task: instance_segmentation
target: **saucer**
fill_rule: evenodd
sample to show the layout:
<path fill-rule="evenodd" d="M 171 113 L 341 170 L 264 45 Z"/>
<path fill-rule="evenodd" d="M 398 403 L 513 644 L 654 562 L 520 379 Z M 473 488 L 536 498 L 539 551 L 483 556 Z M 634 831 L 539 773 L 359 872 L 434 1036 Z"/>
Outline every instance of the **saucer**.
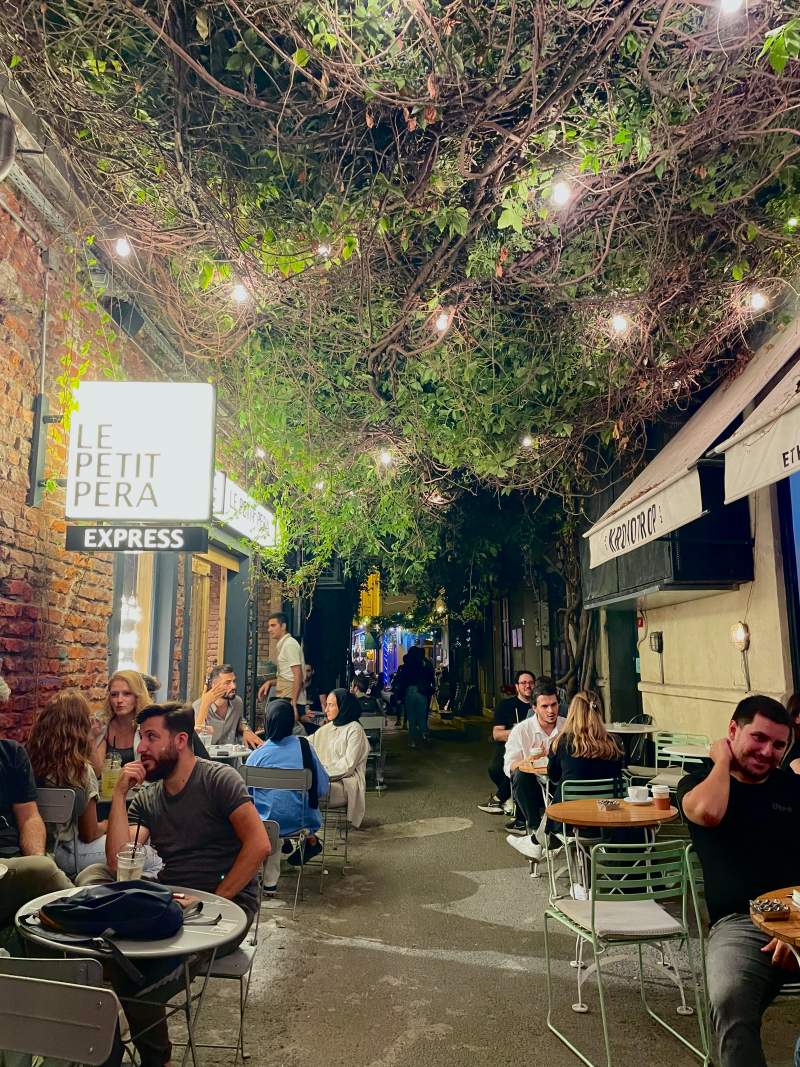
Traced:
<path fill-rule="evenodd" d="M 636 805 L 647 805 L 652 803 L 652 798 L 648 798 L 643 800 L 635 800 L 629 797 L 624 797 L 623 799 L 625 803 Z"/>

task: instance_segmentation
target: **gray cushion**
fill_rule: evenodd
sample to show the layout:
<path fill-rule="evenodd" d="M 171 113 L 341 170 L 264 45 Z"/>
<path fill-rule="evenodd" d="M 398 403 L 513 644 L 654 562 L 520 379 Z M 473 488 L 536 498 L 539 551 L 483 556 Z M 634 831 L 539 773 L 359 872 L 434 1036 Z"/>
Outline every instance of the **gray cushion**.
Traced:
<path fill-rule="evenodd" d="M 661 768 L 656 776 L 650 780 L 649 785 L 667 785 L 672 789 L 676 789 L 679 783 L 688 772 L 680 767 L 668 767 Z"/>
<path fill-rule="evenodd" d="M 679 933 L 682 928 L 679 922 L 671 916 L 656 901 L 598 901 L 595 906 L 595 930 L 601 936 L 629 937 L 656 936 L 666 936 Z M 591 902 L 563 899 L 553 905 L 574 922 L 587 930 L 591 930 Z"/>

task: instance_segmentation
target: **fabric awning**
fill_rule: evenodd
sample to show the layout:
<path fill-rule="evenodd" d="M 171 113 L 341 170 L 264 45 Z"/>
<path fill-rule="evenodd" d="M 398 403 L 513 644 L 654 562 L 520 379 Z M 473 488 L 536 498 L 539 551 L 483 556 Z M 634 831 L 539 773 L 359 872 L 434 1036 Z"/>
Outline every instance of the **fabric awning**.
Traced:
<path fill-rule="evenodd" d="M 725 457 L 725 503 L 733 502 L 759 489 L 772 484 L 800 469 L 800 364 L 795 363 L 778 384 L 732 436 L 714 450 Z"/>
<path fill-rule="evenodd" d="M 800 345 L 800 319 L 795 319 L 787 329 L 774 335 L 758 351 L 740 374 L 723 382 L 702 406 L 656 456 L 584 536 L 589 539 L 591 568 L 596 567 L 661 537 L 704 514 L 700 478 L 697 464 L 730 424 L 783 367 Z M 800 445 L 800 437 L 795 437 L 796 452 Z"/>

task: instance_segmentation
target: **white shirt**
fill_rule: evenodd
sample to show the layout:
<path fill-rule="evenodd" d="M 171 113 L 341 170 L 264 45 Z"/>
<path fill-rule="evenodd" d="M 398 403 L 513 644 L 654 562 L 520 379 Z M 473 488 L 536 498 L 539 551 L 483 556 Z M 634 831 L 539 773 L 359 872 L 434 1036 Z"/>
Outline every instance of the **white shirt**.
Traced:
<path fill-rule="evenodd" d="M 512 776 L 511 763 L 527 758 L 536 745 L 542 746 L 547 752 L 551 743 L 562 729 L 565 721 L 564 717 L 558 717 L 551 733 L 547 733 L 540 723 L 537 716 L 534 714 L 520 722 L 513 727 L 506 742 L 504 758 L 504 772 L 508 778 Z"/>
<path fill-rule="evenodd" d="M 288 631 L 277 643 L 277 677 L 276 690 L 279 697 L 291 698 L 294 679 L 294 673 L 292 668 L 296 666 L 301 668 L 301 676 L 303 669 L 303 659 L 300 644 Z"/>

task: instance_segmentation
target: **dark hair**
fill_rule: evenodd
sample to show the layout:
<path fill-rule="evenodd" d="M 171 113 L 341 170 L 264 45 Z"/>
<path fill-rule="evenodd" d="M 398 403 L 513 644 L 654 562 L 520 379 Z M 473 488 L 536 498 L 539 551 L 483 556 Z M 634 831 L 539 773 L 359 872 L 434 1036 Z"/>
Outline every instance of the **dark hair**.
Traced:
<path fill-rule="evenodd" d="M 552 680 L 548 678 L 540 678 L 532 691 L 532 700 L 534 707 L 540 696 L 558 696 L 557 688 Z"/>
<path fill-rule="evenodd" d="M 760 714 L 774 723 L 785 726 L 791 730 L 793 724 L 788 711 L 781 703 L 774 699 L 763 695 L 752 695 L 741 700 L 734 711 L 731 718 L 741 727 L 752 723 L 756 715 Z"/>
<path fill-rule="evenodd" d="M 352 680 L 355 686 L 361 693 L 366 694 L 369 688 L 369 679 L 364 675 L 358 675 Z"/>
<path fill-rule="evenodd" d="M 800 715 L 800 693 L 794 692 L 789 698 L 786 705 L 787 712 L 791 719 L 794 720 Z"/>
<path fill-rule="evenodd" d="M 137 723 L 141 726 L 149 719 L 153 717 L 163 717 L 166 728 L 170 734 L 185 733 L 191 738 L 194 731 L 195 714 L 192 705 L 182 703 L 178 701 L 170 701 L 162 704 L 151 704 L 137 715 Z"/>
<path fill-rule="evenodd" d="M 268 617 L 268 622 L 274 619 L 281 625 L 286 626 L 288 630 L 289 620 L 287 614 L 281 611 L 272 612 Z"/>
<path fill-rule="evenodd" d="M 221 674 L 235 674 L 235 669 L 232 665 L 225 663 L 227 664 L 215 665 L 211 670 L 208 679 L 208 683 L 209 687 Z"/>
<path fill-rule="evenodd" d="M 151 697 L 161 688 L 161 682 L 157 677 L 146 673 L 142 673 L 141 676 L 147 690 Z"/>
<path fill-rule="evenodd" d="M 535 684 L 536 681 L 536 677 L 533 671 L 526 668 L 522 668 L 517 670 L 514 677 L 514 685 L 518 684 L 521 677 L 526 674 L 531 676 Z"/>

